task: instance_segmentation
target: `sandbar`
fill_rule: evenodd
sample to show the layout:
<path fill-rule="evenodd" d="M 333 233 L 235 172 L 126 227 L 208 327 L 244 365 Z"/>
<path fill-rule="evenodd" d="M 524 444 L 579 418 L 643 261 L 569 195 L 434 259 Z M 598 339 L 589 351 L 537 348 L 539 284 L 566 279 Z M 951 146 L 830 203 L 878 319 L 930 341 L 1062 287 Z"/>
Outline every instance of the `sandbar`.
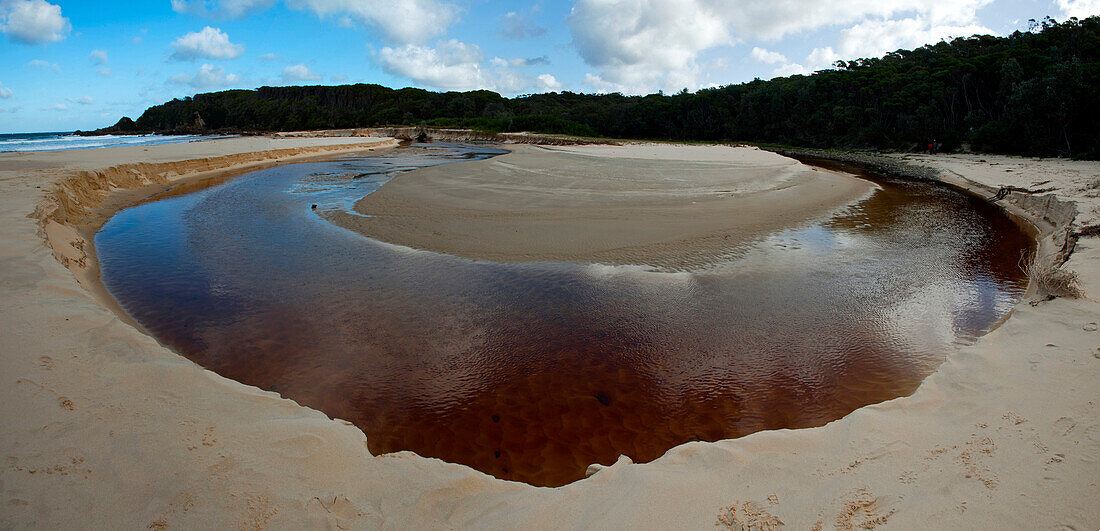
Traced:
<path fill-rule="evenodd" d="M 832 212 L 868 195 L 875 185 L 852 176 L 807 166 L 794 160 L 752 147 L 633 144 L 554 147 L 519 145 L 509 146 L 510 153 L 488 159 L 426 168 L 400 174 L 355 205 L 357 213 L 329 212 L 329 220 L 380 241 L 468 258 L 498 262 L 553 261 L 648 266 L 664 270 L 694 270 L 712 264 L 743 242 Z"/>

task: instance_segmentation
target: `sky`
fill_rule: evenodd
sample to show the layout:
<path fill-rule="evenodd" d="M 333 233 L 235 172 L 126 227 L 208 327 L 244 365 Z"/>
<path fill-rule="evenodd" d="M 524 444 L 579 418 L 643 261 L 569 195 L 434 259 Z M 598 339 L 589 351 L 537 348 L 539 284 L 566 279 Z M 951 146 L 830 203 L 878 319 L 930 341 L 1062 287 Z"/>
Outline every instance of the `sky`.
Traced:
<path fill-rule="evenodd" d="M 870 57 L 961 36 L 1027 31 L 1029 19 L 1083 17 L 1100 14 L 1100 0 L 545 0 L 523 3 L 492 0 L 158 0 L 120 1 L 0 0 L 0 133 L 84 130 L 113 125 L 122 115 L 136 118 L 149 106 L 203 92 L 263 86 L 374 83 L 396 88 L 410 86 L 439 91 L 489 89 L 507 96 L 556 91 L 584 92 L 669 93 L 828 69 L 834 61 Z"/>

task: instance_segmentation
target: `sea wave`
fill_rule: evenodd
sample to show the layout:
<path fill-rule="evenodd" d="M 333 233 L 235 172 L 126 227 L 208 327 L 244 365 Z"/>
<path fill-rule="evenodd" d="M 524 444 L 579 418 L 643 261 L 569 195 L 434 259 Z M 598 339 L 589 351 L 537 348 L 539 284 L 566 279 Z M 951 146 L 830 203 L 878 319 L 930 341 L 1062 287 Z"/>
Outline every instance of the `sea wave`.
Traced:
<path fill-rule="evenodd" d="M 120 135 L 80 136 L 67 132 L 49 132 L 47 133 L 28 133 L 0 134 L 0 152 L 26 152 L 60 150 L 87 149 L 121 146 L 151 145 L 186 142 L 209 139 L 215 137 L 200 135 L 158 135 L 154 134 L 140 135 Z"/>

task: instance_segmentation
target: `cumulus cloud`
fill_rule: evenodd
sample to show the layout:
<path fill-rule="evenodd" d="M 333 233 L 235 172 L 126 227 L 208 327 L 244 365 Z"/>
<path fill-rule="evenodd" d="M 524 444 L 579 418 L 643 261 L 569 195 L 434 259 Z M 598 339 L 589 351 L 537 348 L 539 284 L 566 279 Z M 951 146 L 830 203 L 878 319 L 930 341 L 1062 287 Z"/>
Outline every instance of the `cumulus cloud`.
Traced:
<path fill-rule="evenodd" d="M 108 63 L 108 55 L 106 51 L 96 49 L 91 51 L 89 55 L 89 59 L 95 64 L 100 65 Z"/>
<path fill-rule="evenodd" d="M 244 46 L 231 43 L 227 34 L 217 28 L 206 26 L 202 31 L 185 34 L 171 44 L 176 49 L 171 55 L 171 59 L 186 61 L 202 58 L 225 60 L 237 58 L 244 53 Z"/>
<path fill-rule="evenodd" d="M 590 85 L 601 90 L 615 89 L 635 93 L 676 86 L 696 86 L 699 72 L 697 57 L 702 50 L 733 42 L 726 24 L 699 0 L 580 0 L 574 7 L 568 18 L 574 44 L 585 62 L 600 69 L 602 73 L 589 75 Z"/>
<path fill-rule="evenodd" d="M 501 25 L 500 34 L 503 38 L 511 40 L 520 40 L 540 37 L 546 34 L 547 30 L 537 25 L 527 17 L 514 12 L 508 12 L 501 18 Z"/>
<path fill-rule="evenodd" d="M 847 26 L 853 35 L 862 32 L 873 41 L 864 45 L 837 43 L 836 52 L 844 57 L 849 48 L 862 53 L 892 51 L 889 45 L 915 46 L 953 35 L 968 35 L 972 32 L 989 32 L 976 24 L 977 10 L 993 0 L 849 0 L 845 2 L 822 2 L 818 0 L 742 0 L 735 2 L 720 0 L 578 0 L 568 19 L 574 45 L 585 62 L 599 71 L 588 74 L 589 85 L 600 89 L 639 93 L 657 89 L 697 88 L 707 84 L 701 55 L 708 50 L 752 40 L 775 40 L 791 34 L 828 27 Z M 752 58 L 783 63 L 780 70 L 793 72 L 798 64 L 782 60 L 761 48 Z M 895 32 L 890 35 L 873 31 L 877 26 Z M 1059 0 L 1096 2 L 1100 0 Z M 908 18 L 893 21 L 900 15 Z"/>
<path fill-rule="evenodd" d="M 916 16 L 926 20 L 932 25 L 968 23 L 976 19 L 978 9 L 989 4 L 993 0 L 849 0 L 845 2 L 822 2 L 814 0 L 792 0 L 781 2 L 769 0 L 748 0 L 734 3 L 717 0 L 706 0 L 716 15 L 729 22 L 738 34 L 742 36 L 769 39 L 779 38 L 789 34 L 830 26 L 845 25 L 871 19 L 888 19 L 899 15 Z"/>
<path fill-rule="evenodd" d="M 4 33 L 12 40 L 27 44 L 39 44 L 59 41 L 64 39 L 72 29 L 68 18 L 64 17 L 60 6 L 48 3 L 44 0 L 0 0 L 0 32 Z"/>
<path fill-rule="evenodd" d="M 507 93 L 516 93 L 531 85 L 530 78 L 514 70 L 508 60 L 493 57 L 487 64 L 479 46 L 451 39 L 434 46 L 407 45 L 397 48 L 385 47 L 378 52 L 380 66 L 388 73 L 405 77 L 440 89 L 460 90 L 487 89 Z"/>
<path fill-rule="evenodd" d="M 78 104 L 83 105 L 90 105 L 94 103 L 94 99 L 89 96 L 82 96 L 75 98 L 66 98 L 69 102 Z"/>
<path fill-rule="evenodd" d="M 258 59 L 262 61 L 280 61 L 284 58 L 276 54 L 272 53 L 268 53 L 258 56 Z"/>
<path fill-rule="evenodd" d="M 787 63 L 773 70 L 771 74 L 772 77 L 783 77 L 795 75 L 807 75 L 812 73 L 813 69 L 807 67 L 799 63 Z"/>
<path fill-rule="evenodd" d="M 314 81 L 319 80 L 323 77 L 317 74 L 315 74 L 306 64 L 298 64 L 285 67 L 282 73 L 282 78 L 286 81 Z"/>
<path fill-rule="evenodd" d="M 769 64 L 784 63 L 788 62 L 787 58 L 782 53 L 774 52 L 758 47 L 754 47 L 750 53 L 750 57 L 754 60 L 762 63 Z"/>
<path fill-rule="evenodd" d="M 389 42 L 397 44 L 422 43 L 444 34 L 447 28 L 457 20 L 459 9 L 455 5 L 437 0 L 284 0 L 288 8 L 311 12 L 321 18 L 333 17 L 340 23 L 356 23 L 376 30 Z M 172 7 L 175 12 L 220 18 L 241 17 L 253 12 L 265 9 L 273 5 L 276 0 L 171 0 Z"/>
<path fill-rule="evenodd" d="M 14 92 L 10 89 L 3 87 L 3 83 L 0 83 L 0 99 L 9 99 L 14 97 Z"/>
<path fill-rule="evenodd" d="M 977 34 L 993 34 L 993 30 L 977 24 L 955 25 L 935 25 L 925 18 L 907 18 L 898 20 L 877 20 L 860 23 L 841 31 L 835 48 L 829 47 L 815 49 L 807 59 L 811 66 L 818 68 L 829 66 L 838 59 L 851 59 L 880 56 L 886 53 L 902 49 L 909 49 L 955 37 L 966 37 Z"/>
<path fill-rule="evenodd" d="M 55 72 L 61 72 L 61 67 L 57 64 L 38 59 L 35 59 L 28 62 L 27 65 L 33 68 L 41 70 L 51 70 Z"/>
<path fill-rule="evenodd" d="M 205 90 L 219 88 L 224 88 L 241 83 L 241 77 L 234 74 L 227 73 L 223 67 L 215 67 L 209 64 L 203 64 L 194 75 L 180 74 L 169 77 L 169 81 L 176 84 L 187 85 L 197 89 Z"/>
<path fill-rule="evenodd" d="M 537 76 L 537 84 L 539 92 L 558 92 L 563 88 L 563 84 L 557 80 L 554 76 L 548 73 L 544 73 Z"/>
<path fill-rule="evenodd" d="M 106 77 L 110 77 L 113 73 L 113 72 L 110 68 L 106 67 L 101 67 L 97 69 L 97 73 L 102 76 Z"/>
<path fill-rule="evenodd" d="M 292 8 L 311 11 L 320 17 L 336 16 L 347 17 L 363 25 L 376 29 L 390 42 L 406 44 L 421 43 L 441 35 L 456 21 L 459 9 L 454 5 L 433 0 L 287 0 L 287 5 Z"/>
<path fill-rule="evenodd" d="M 1057 0 L 1056 3 L 1065 17 L 1074 17 L 1081 19 L 1096 15 L 1100 15 L 1100 0 Z"/>

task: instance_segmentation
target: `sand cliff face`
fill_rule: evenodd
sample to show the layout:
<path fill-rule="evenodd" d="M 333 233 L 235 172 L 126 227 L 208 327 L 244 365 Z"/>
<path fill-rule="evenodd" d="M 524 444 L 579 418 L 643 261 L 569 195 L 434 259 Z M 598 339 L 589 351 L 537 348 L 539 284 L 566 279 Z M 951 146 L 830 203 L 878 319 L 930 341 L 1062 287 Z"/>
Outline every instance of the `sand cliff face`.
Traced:
<path fill-rule="evenodd" d="M 0 527 L 445 527 L 720 527 L 789 525 L 793 528 L 953 527 L 1090 528 L 1100 527 L 1100 419 L 1095 382 L 1100 378 L 1099 308 L 1095 301 L 1061 299 L 1019 307 L 1006 323 L 973 345 L 948 353 L 947 360 L 912 396 L 866 407 L 822 428 L 762 432 L 738 440 L 681 445 L 654 462 L 637 466 L 624 459 L 609 467 L 597 467 L 592 478 L 553 490 L 497 481 L 466 468 L 404 453 L 371 457 L 361 431 L 277 396 L 221 378 L 177 356 L 125 323 L 74 285 L 72 276 L 53 256 L 68 235 L 48 233 L 68 220 L 92 217 L 107 185 L 157 180 L 127 171 L 70 185 L 74 195 L 31 212 L 50 185 L 79 171 L 139 162 L 166 162 L 269 150 L 262 146 L 219 141 L 204 146 L 109 149 L 45 154 L 0 155 L 0 317 L 4 348 L 0 350 L 0 447 Z M 992 187 L 1041 185 L 1078 204 L 1077 228 L 1097 224 L 1099 164 L 992 157 L 934 157 L 914 160 Z M 1086 294 L 1100 293 L 1100 245 L 1094 237 L 1081 237 L 1065 266 L 1079 271 Z M 40 236 L 42 227 L 55 245 L 52 251 Z"/>

